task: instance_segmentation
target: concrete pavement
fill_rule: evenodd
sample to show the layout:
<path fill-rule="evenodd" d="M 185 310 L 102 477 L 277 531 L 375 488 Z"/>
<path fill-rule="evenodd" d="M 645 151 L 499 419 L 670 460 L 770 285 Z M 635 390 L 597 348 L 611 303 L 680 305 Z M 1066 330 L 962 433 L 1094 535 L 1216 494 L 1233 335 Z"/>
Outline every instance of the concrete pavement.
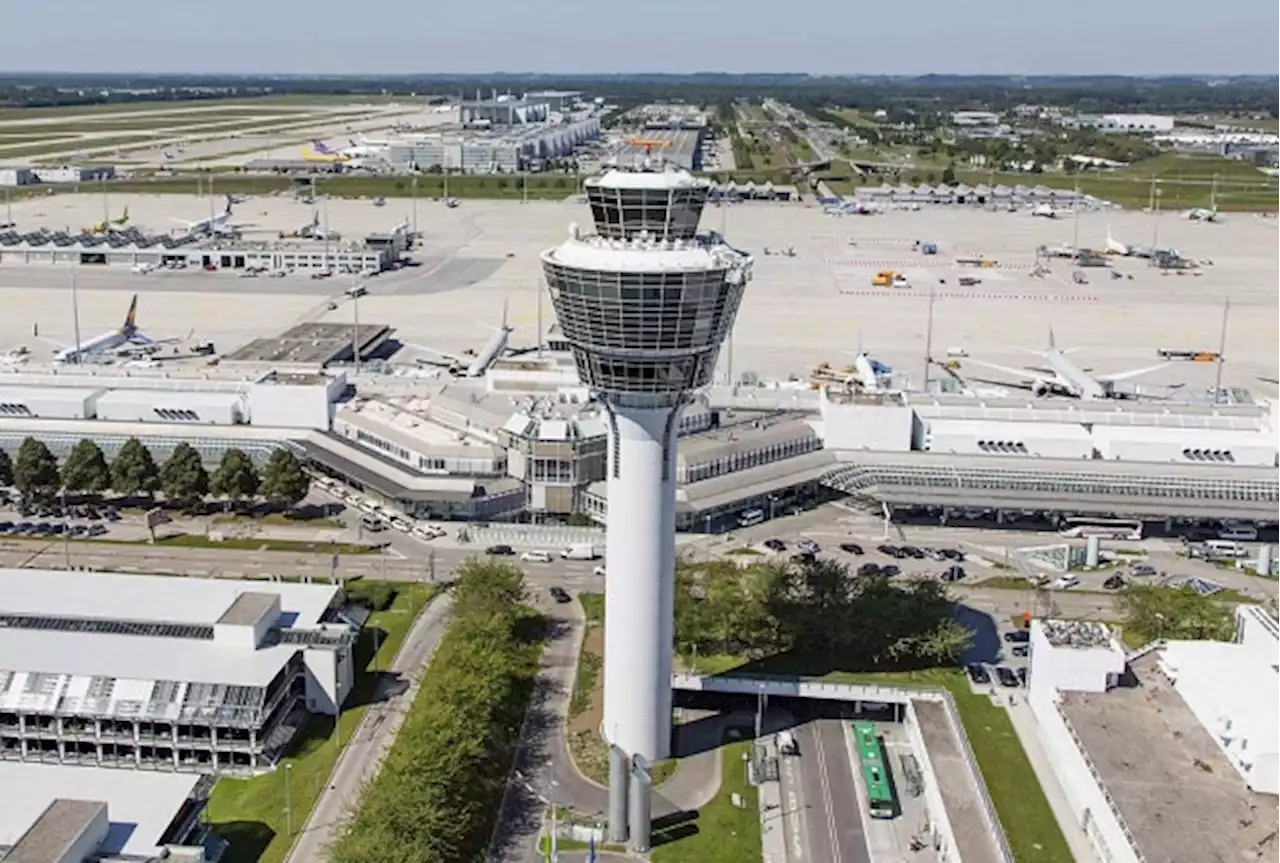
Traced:
<path fill-rule="evenodd" d="M 345 820 L 352 812 L 363 788 L 375 777 L 411 706 L 430 658 L 444 634 L 452 605 L 452 596 L 445 593 L 440 595 L 419 615 L 391 665 L 390 673 L 380 676 L 373 700 L 336 763 L 325 788 L 294 842 L 287 859 L 293 863 L 314 863 L 328 859 L 328 849 Z"/>

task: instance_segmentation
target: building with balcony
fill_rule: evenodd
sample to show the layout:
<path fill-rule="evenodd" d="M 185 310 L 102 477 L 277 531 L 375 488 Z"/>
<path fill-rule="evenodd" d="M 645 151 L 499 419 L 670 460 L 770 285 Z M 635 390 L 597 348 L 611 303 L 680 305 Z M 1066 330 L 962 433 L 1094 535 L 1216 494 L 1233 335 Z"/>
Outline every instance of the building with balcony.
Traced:
<path fill-rule="evenodd" d="M 61 571 L 0 569 L 0 760 L 201 773 L 255 773 L 273 765 L 309 714 L 335 715 L 350 691 L 354 675 L 352 652 L 358 630 L 344 609 L 338 586 Z"/>

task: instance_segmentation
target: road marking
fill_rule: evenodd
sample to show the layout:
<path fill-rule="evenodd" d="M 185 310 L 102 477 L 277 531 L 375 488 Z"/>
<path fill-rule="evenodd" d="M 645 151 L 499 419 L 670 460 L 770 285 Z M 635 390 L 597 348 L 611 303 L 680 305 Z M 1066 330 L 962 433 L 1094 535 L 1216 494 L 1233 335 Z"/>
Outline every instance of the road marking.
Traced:
<path fill-rule="evenodd" d="M 841 852 L 827 768 L 825 750 L 822 741 L 820 724 L 815 723 L 814 728 L 815 750 L 817 756 L 820 785 L 822 790 L 823 802 L 831 850 L 831 857 L 832 863 L 841 863 Z"/>

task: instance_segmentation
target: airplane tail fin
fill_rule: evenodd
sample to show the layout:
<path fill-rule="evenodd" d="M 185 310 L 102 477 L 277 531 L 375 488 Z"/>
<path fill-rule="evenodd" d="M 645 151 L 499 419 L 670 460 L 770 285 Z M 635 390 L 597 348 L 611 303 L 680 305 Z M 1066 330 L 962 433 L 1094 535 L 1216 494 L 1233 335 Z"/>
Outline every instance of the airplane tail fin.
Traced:
<path fill-rule="evenodd" d="M 136 316 L 138 300 L 138 295 L 134 294 L 127 313 L 123 327 L 125 331 L 130 331 L 136 329 Z"/>
<path fill-rule="evenodd" d="M 229 193 L 226 197 L 226 201 L 225 214 L 229 215 L 232 213 L 233 199 Z"/>

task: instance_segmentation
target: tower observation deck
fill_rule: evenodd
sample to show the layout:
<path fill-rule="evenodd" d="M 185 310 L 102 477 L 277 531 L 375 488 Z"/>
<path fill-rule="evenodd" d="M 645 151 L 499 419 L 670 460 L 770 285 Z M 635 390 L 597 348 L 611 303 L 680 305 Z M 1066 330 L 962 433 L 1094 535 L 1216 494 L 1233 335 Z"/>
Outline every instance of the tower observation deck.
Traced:
<path fill-rule="evenodd" d="M 710 185 L 681 170 L 634 170 L 613 170 L 584 184 L 596 229 L 592 233 L 572 224 L 568 240 L 541 255 L 544 272 L 559 325 L 573 352 L 579 374 L 606 408 L 610 427 L 608 466 L 610 513 L 606 544 L 607 554 L 604 735 L 614 750 L 639 764 L 669 757 L 671 729 L 671 661 L 674 641 L 675 481 L 676 432 L 679 414 L 693 390 L 710 383 L 722 343 L 730 331 L 751 272 L 752 259 L 717 235 L 696 232 Z M 611 793 L 611 834 L 616 838 L 615 795 Z M 634 812 L 631 838 L 637 842 Z"/>

